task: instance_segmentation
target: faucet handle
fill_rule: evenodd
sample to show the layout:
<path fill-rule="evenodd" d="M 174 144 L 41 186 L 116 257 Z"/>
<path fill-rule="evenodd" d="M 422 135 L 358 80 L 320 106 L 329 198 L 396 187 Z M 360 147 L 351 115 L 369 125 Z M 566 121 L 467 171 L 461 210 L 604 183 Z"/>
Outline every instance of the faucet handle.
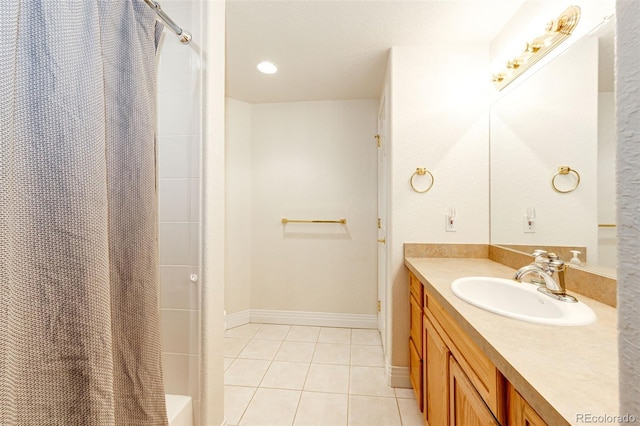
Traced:
<path fill-rule="evenodd" d="M 541 257 L 548 257 L 547 255 L 547 251 L 540 249 L 536 249 L 532 254 L 532 255 L 534 258 Z"/>
<path fill-rule="evenodd" d="M 557 268 L 559 270 L 563 270 L 564 268 L 565 262 L 561 260 L 557 254 L 553 253 L 549 253 L 548 256 L 550 263 L 549 261 L 550 266 Z"/>

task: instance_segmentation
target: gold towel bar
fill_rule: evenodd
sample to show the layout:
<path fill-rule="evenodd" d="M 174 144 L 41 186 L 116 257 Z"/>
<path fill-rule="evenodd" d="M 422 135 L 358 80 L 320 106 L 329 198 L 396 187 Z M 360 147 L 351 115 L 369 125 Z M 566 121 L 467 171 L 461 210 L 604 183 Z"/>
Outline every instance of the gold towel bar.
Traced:
<path fill-rule="evenodd" d="M 294 220 L 290 219 L 282 218 L 281 222 L 283 223 L 281 224 L 294 223 L 335 223 L 346 224 L 347 220 L 343 218 L 338 220 Z"/>
<path fill-rule="evenodd" d="M 615 224 L 599 224 L 598 227 L 607 228 L 614 228 L 618 226 Z"/>

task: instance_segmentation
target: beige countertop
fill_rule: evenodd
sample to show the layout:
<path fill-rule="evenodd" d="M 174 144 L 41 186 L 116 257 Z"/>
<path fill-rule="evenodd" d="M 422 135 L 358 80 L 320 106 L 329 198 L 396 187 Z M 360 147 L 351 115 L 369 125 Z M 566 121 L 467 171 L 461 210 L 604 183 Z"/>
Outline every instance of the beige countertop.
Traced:
<path fill-rule="evenodd" d="M 405 265 L 418 277 L 425 287 L 461 326 L 535 410 L 551 425 L 588 423 L 580 420 L 579 414 L 596 416 L 625 414 L 619 412 L 618 400 L 617 310 L 602 303 L 574 293 L 576 297 L 594 310 L 598 319 L 593 325 L 573 327 L 543 325 L 526 322 L 491 313 L 471 305 L 456 297 L 450 289 L 450 285 L 455 279 L 468 276 L 487 276 L 511 278 L 516 270 L 487 259 L 453 258 L 405 258 Z"/>

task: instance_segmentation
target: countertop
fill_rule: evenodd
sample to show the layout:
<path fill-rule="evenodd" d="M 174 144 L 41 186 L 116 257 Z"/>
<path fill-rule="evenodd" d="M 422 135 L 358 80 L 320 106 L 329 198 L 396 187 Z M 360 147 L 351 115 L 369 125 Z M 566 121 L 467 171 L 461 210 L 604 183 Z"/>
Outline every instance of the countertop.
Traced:
<path fill-rule="evenodd" d="M 450 285 L 455 279 L 470 276 L 487 276 L 511 278 L 516 270 L 487 259 L 453 258 L 405 258 L 405 264 L 420 280 L 427 290 L 460 325 L 525 399 L 549 425 L 572 424 L 582 424 L 580 415 L 619 415 L 618 392 L 617 309 L 573 292 L 578 299 L 592 308 L 598 317 L 593 325 L 573 327 L 540 325 L 509 318 L 482 310 L 459 299 L 451 292 Z"/>

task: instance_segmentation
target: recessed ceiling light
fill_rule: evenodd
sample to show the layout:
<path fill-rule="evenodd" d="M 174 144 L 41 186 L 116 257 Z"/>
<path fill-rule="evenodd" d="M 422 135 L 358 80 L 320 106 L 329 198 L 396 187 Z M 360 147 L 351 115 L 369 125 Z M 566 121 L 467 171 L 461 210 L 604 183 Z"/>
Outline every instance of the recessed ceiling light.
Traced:
<path fill-rule="evenodd" d="M 261 72 L 265 74 L 273 74 L 277 72 L 277 67 L 272 63 L 267 61 L 263 61 L 257 65 L 257 69 Z"/>

